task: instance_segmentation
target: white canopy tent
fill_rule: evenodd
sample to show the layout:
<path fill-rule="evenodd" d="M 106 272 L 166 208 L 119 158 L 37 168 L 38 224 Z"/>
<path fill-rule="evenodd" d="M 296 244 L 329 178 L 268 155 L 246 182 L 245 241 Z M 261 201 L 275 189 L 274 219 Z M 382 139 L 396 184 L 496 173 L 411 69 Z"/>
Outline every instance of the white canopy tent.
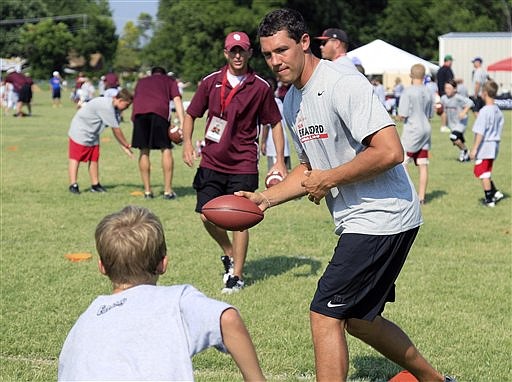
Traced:
<path fill-rule="evenodd" d="M 361 62 L 365 70 L 365 74 L 370 75 L 382 75 L 386 73 L 403 74 L 409 74 L 411 66 L 418 63 L 423 64 L 426 68 L 427 74 L 436 73 L 439 68 L 439 66 L 405 51 L 382 40 L 378 39 L 351 51 L 346 54 L 351 58 L 357 57 Z"/>

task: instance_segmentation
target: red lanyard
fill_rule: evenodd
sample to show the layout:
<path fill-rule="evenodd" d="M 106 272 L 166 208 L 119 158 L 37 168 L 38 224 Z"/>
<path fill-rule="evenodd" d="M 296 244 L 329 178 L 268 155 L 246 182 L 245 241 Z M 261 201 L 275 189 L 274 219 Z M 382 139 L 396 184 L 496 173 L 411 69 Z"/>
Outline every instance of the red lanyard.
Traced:
<path fill-rule="evenodd" d="M 229 93 L 226 99 L 225 98 L 225 94 L 227 82 L 227 71 L 226 71 L 222 81 L 221 92 L 221 112 L 220 117 L 222 117 L 226 108 L 227 108 L 236 93 L 241 87 L 242 84 L 245 79 L 245 78 L 236 85 Z"/>

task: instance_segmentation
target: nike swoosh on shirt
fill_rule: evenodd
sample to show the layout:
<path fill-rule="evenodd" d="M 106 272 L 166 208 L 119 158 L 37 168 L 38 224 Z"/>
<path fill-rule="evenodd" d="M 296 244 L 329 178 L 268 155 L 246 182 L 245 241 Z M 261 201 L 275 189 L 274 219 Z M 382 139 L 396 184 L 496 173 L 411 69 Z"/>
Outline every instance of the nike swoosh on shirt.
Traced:
<path fill-rule="evenodd" d="M 347 305 L 343 303 L 341 304 L 333 304 L 330 300 L 327 305 L 327 307 L 332 308 L 339 307 Z"/>
<path fill-rule="evenodd" d="M 222 86 L 222 84 L 215 84 L 215 88 L 216 86 L 217 88 Z"/>
<path fill-rule="evenodd" d="M 320 96 L 325 92 L 323 90 L 322 92 L 318 92 L 317 95 Z"/>

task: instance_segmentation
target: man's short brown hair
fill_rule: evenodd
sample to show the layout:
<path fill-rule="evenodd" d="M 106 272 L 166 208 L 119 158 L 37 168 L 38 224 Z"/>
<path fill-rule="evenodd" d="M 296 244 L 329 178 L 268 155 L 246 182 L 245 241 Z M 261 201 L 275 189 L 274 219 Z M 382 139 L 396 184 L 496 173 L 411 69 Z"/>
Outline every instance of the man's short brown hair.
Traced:
<path fill-rule="evenodd" d="M 130 284 L 135 285 L 156 283 L 158 276 L 157 268 L 160 262 L 166 255 L 166 246 L 165 237 L 162 225 L 158 217 L 146 208 L 135 206 L 127 206 L 120 211 L 106 216 L 101 220 L 96 229 L 95 233 L 96 247 L 106 273 L 114 284 Z"/>
<path fill-rule="evenodd" d="M 425 75 L 426 71 L 425 67 L 421 64 L 414 64 L 411 68 L 410 74 L 411 78 L 416 79 L 423 79 Z"/>

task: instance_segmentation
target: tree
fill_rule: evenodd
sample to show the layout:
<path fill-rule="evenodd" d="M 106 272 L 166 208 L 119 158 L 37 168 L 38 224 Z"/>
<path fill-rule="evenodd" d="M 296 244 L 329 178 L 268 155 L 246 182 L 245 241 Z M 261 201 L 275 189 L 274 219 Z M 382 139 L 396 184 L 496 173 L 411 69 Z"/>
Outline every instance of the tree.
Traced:
<path fill-rule="evenodd" d="M 277 6 L 284 1 L 251 1 L 245 0 L 211 1 L 162 0 L 159 5 L 158 20 L 158 26 L 149 44 L 143 48 L 145 58 L 149 66 L 159 65 L 173 71 L 181 77 L 193 82 L 197 82 L 205 75 L 223 65 L 225 61 L 223 54 L 223 44 L 225 36 L 230 32 L 236 30 L 246 31 L 254 45 L 259 21 L 271 6 Z M 255 56 L 251 61 L 251 66 L 267 70 L 258 50 L 255 46 Z"/>
<path fill-rule="evenodd" d="M 114 67 L 116 71 L 136 71 L 141 67 L 140 48 L 140 40 L 141 32 L 139 28 L 135 26 L 133 22 L 129 21 L 125 25 L 121 36 L 118 41 L 118 44 L 114 62 Z"/>
<path fill-rule="evenodd" d="M 21 45 L 24 47 L 23 56 L 28 59 L 31 67 L 32 76 L 39 78 L 45 78 L 49 76 L 53 70 L 62 71 L 62 67 L 67 61 L 66 57 L 73 41 L 73 37 L 64 23 L 54 23 L 50 18 L 37 24 L 28 24 L 22 28 L 19 40 Z"/>
<path fill-rule="evenodd" d="M 21 1 L 15 0 L 4 0 L 0 2 L 0 10 L 1 20 L 4 22 L 8 22 L 14 20 L 28 19 L 38 17 L 44 17 L 49 15 L 46 5 L 42 0 Z M 13 22 L 0 25 L 0 32 L 1 36 L 0 41 L 0 57 L 8 57 L 21 56 L 24 49 L 19 40 L 20 31 L 24 24 L 23 22 L 15 23 Z"/>

